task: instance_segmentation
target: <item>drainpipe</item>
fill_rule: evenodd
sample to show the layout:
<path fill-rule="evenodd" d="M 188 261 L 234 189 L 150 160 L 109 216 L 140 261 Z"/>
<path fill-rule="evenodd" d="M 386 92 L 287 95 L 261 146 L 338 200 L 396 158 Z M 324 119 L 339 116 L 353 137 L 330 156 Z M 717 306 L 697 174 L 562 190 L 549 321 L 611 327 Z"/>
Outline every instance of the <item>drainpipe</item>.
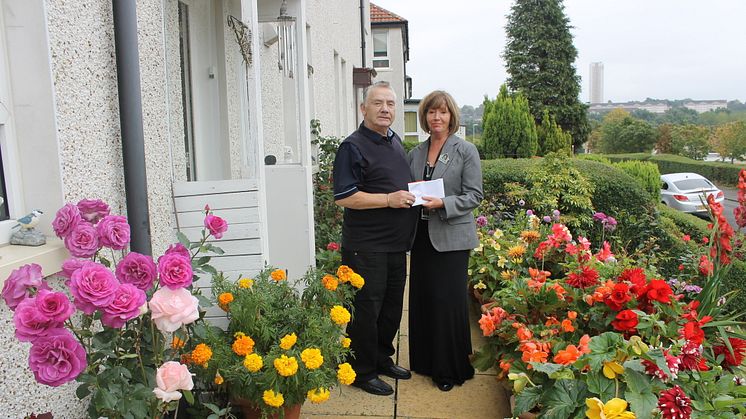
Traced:
<path fill-rule="evenodd" d="M 366 53 L 365 30 L 365 21 L 364 17 L 365 15 L 365 11 L 364 4 L 365 0 L 359 0 L 360 7 L 360 11 L 361 47 L 362 60 L 361 61 L 361 68 L 366 68 Z"/>
<path fill-rule="evenodd" d="M 150 231 L 144 145 L 144 136 L 142 118 L 142 110 L 137 28 L 136 0 L 112 0 L 118 84 L 119 105 L 126 200 L 128 221 L 131 229 L 131 238 L 130 247 L 132 251 L 148 255 L 152 254 Z"/>

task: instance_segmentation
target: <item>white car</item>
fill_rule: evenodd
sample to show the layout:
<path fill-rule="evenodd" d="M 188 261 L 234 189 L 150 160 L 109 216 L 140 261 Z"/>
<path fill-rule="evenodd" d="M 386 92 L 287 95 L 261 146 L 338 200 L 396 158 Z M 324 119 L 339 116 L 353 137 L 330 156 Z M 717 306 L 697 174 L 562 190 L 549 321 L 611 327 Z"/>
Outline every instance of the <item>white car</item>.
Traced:
<path fill-rule="evenodd" d="M 669 174 L 661 175 L 662 186 L 661 187 L 661 199 L 664 204 L 678 210 L 689 213 L 706 212 L 707 208 L 706 200 L 709 195 L 713 195 L 715 202 L 719 203 L 724 200 L 724 193 L 705 177 L 695 173 L 673 173 Z"/>

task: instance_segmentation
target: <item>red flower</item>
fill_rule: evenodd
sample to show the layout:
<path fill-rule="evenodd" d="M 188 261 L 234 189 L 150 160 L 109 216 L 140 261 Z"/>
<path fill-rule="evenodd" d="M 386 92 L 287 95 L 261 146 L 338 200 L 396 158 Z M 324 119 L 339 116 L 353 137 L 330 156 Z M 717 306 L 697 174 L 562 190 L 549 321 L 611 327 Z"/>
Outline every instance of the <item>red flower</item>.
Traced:
<path fill-rule="evenodd" d="M 578 288 L 586 288 L 590 286 L 598 284 L 599 273 L 593 268 L 587 266 L 583 266 L 580 272 L 573 272 L 568 275 L 567 284 L 573 287 Z"/>
<path fill-rule="evenodd" d="M 701 255 L 699 265 L 699 270 L 701 274 L 705 276 L 709 276 L 713 272 L 714 268 L 714 264 L 709 259 L 707 255 Z"/>
<path fill-rule="evenodd" d="M 613 326 L 617 331 L 626 332 L 634 332 L 639 322 L 637 314 L 631 310 L 623 310 L 616 315 L 615 320 L 611 322 Z"/>
<path fill-rule="evenodd" d="M 705 336 L 704 332 L 701 328 L 698 322 L 692 321 L 686 323 L 680 332 L 684 339 L 688 341 L 693 342 L 697 344 L 702 344 L 704 340 Z"/>
<path fill-rule="evenodd" d="M 651 301 L 657 301 L 663 303 L 669 304 L 671 301 L 671 297 L 673 294 L 673 292 L 669 285 L 663 280 L 657 279 L 652 279 L 645 289 L 645 298 Z"/>
<path fill-rule="evenodd" d="M 703 237 L 702 239 L 702 243 L 704 244 L 708 244 L 709 242 L 709 238 L 707 237 Z"/>
<path fill-rule="evenodd" d="M 645 368 L 645 371 L 647 374 L 655 376 L 665 382 L 671 378 L 663 370 L 659 368 L 655 362 L 649 360 L 643 359 L 642 363 Z M 665 360 L 673 378 L 676 379 L 678 373 L 681 360 L 677 357 L 670 355 L 669 351 L 665 349 L 664 354 Z"/>
<path fill-rule="evenodd" d="M 627 269 L 623 271 L 620 275 L 618 279 L 621 282 L 625 281 L 631 283 L 631 287 L 630 290 L 635 293 L 636 297 L 639 298 L 644 292 L 645 288 L 647 284 L 647 279 L 643 269 L 641 268 L 636 268 L 634 269 Z"/>
<path fill-rule="evenodd" d="M 691 400 L 677 384 L 676 386 L 662 392 L 658 401 L 658 407 L 660 411 L 663 419 L 687 419 L 691 418 L 692 409 L 691 406 Z"/>
<path fill-rule="evenodd" d="M 702 346 L 693 342 L 688 342 L 682 349 L 679 359 L 681 360 L 681 370 L 687 370 L 706 371 L 710 369 L 706 364 L 705 360 L 702 356 Z"/>
<path fill-rule="evenodd" d="M 738 366 L 742 364 L 746 355 L 746 340 L 730 337 L 729 341 L 733 350 L 732 354 L 725 345 L 714 346 L 713 350 L 716 356 L 723 354 L 725 357 L 723 361 L 723 366 Z"/>
<path fill-rule="evenodd" d="M 629 286 L 624 283 L 617 283 L 612 290 L 612 292 L 606 297 L 605 302 L 612 310 L 616 311 L 620 311 L 632 298 L 629 292 Z"/>
<path fill-rule="evenodd" d="M 335 242 L 329 242 L 327 246 L 327 250 L 332 251 L 338 251 L 340 248 L 339 244 Z"/>
<path fill-rule="evenodd" d="M 686 242 L 690 241 L 691 239 L 689 235 L 684 235 L 682 238 L 683 241 Z"/>

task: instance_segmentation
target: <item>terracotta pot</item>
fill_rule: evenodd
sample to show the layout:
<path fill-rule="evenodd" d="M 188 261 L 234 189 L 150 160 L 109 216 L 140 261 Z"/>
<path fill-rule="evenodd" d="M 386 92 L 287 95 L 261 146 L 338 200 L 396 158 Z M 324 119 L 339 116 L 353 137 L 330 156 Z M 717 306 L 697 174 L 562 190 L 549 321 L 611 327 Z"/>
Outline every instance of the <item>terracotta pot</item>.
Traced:
<path fill-rule="evenodd" d="M 260 411 L 253 402 L 241 399 L 239 400 L 233 400 L 232 403 L 236 406 L 240 407 L 243 419 L 262 419 L 261 409 Z M 284 419 L 299 419 L 301 410 L 302 404 L 291 405 L 284 408 Z M 268 419 L 281 419 L 282 417 L 279 413 L 277 414 L 267 416 Z"/>

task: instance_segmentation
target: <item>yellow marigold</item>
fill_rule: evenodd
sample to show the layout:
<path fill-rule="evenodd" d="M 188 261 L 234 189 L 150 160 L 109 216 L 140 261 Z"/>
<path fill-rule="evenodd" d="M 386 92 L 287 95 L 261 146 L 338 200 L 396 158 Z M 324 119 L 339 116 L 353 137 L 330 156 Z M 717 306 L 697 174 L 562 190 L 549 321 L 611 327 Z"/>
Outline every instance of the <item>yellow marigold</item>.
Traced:
<path fill-rule="evenodd" d="M 181 339 L 177 336 L 174 336 L 171 343 L 171 348 L 177 350 L 183 348 L 185 345 L 185 341 Z"/>
<path fill-rule="evenodd" d="M 232 348 L 233 352 L 240 356 L 245 356 L 253 352 L 253 350 L 255 343 L 252 338 L 241 333 L 232 344 Z"/>
<path fill-rule="evenodd" d="M 278 392 L 276 393 L 272 390 L 265 390 L 263 393 L 263 401 L 269 406 L 274 407 L 278 407 L 282 406 L 284 402 L 284 398 L 282 394 Z"/>
<path fill-rule="evenodd" d="M 294 375 L 298 369 L 298 365 L 297 361 L 295 357 L 288 357 L 284 354 L 275 359 L 273 363 L 275 368 L 280 375 L 287 377 Z"/>
<path fill-rule="evenodd" d="M 529 244 L 539 240 L 540 238 L 540 234 L 538 231 L 532 230 L 525 230 L 520 233 L 520 238 L 525 242 Z"/>
<path fill-rule="evenodd" d="M 254 283 L 255 282 L 251 279 L 247 278 L 243 278 L 239 280 L 238 283 L 239 288 L 248 289 L 252 287 Z"/>
<path fill-rule="evenodd" d="M 295 333 L 290 333 L 292 334 L 286 335 L 280 340 L 280 347 L 284 350 L 289 350 L 297 341 L 297 337 Z"/>
<path fill-rule="evenodd" d="M 307 368 L 311 370 L 319 368 L 323 363 L 324 359 L 321 353 L 320 349 L 314 348 L 307 348 L 302 351 L 301 355 L 301 359 Z"/>
<path fill-rule="evenodd" d="M 233 294 L 229 292 L 224 292 L 226 293 L 221 293 L 218 297 L 218 303 L 219 307 L 225 311 L 228 311 L 228 306 L 234 299 L 234 298 Z"/>
<path fill-rule="evenodd" d="M 260 370 L 263 366 L 263 360 L 261 356 L 255 353 L 253 353 L 246 356 L 243 362 L 244 367 L 251 372 L 256 372 Z"/>
<path fill-rule="evenodd" d="M 214 378 L 214 382 L 216 385 L 220 385 L 223 384 L 224 380 L 224 379 L 220 373 L 218 372 L 216 372 L 216 374 Z"/>
<path fill-rule="evenodd" d="M 277 282 L 287 279 L 285 271 L 281 269 L 277 269 L 273 271 L 272 271 L 270 275 L 273 280 Z"/>
<path fill-rule="evenodd" d="M 330 395 L 330 391 L 322 387 L 320 388 L 312 389 L 307 392 L 307 399 L 313 403 L 318 404 L 322 403 L 329 399 Z"/>
<path fill-rule="evenodd" d="M 347 337 L 346 337 L 342 339 L 341 344 L 344 348 L 349 348 L 351 343 L 351 339 Z"/>
<path fill-rule="evenodd" d="M 337 289 L 339 281 L 338 281 L 336 277 L 327 274 L 322 278 L 322 282 L 325 288 L 331 291 L 335 291 Z"/>
<path fill-rule="evenodd" d="M 199 365 L 205 368 L 208 366 L 208 362 L 212 356 L 212 351 L 209 346 L 203 343 L 199 343 L 192 352 L 191 356 L 191 360 L 194 364 Z"/>
<path fill-rule="evenodd" d="M 365 282 L 362 276 L 356 273 L 352 273 L 349 278 L 352 286 L 358 289 L 362 288 L 364 286 Z"/>
<path fill-rule="evenodd" d="M 507 253 L 508 257 L 512 259 L 516 259 L 520 258 L 525 254 L 526 250 L 525 246 L 520 245 L 516 245 L 509 248 Z"/>
<path fill-rule="evenodd" d="M 349 363 L 344 363 L 339 365 L 337 375 L 338 380 L 341 384 L 348 385 L 352 384 L 355 380 L 356 374 Z"/>
<path fill-rule="evenodd" d="M 341 306 L 335 304 L 330 311 L 331 318 L 335 323 L 339 325 L 343 325 L 347 324 L 350 320 L 351 316 L 348 310 Z"/>
<path fill-rule="evenodd" d="M 338 269 L 336 275 L 337 273 L 337 276 L 341 282 L 349 282 L 349 275 L 353 273 L 354 273 L 354 271 L 346 265 L 341 265 Z"/>

